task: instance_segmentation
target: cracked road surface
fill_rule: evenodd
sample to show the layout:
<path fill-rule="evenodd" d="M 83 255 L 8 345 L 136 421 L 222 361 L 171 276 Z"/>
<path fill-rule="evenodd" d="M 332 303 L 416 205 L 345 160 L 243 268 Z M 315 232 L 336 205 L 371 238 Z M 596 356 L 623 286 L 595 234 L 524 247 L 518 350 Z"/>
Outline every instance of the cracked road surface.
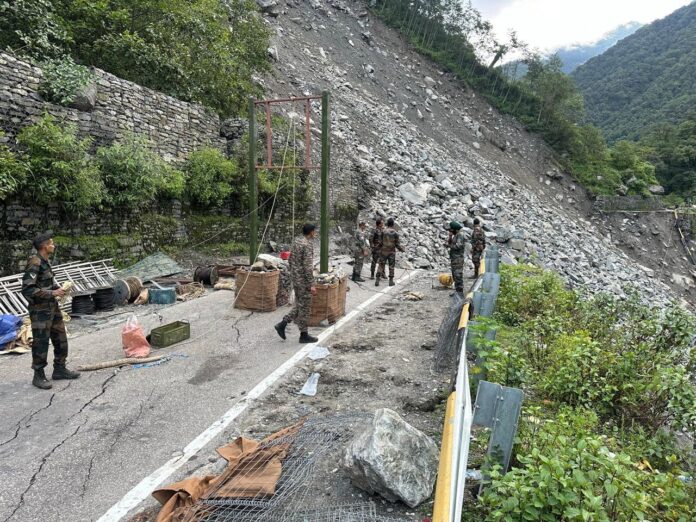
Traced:
<path fill-rule="evenodd" d="M 281 341 L 272 326 L 289 310 L 283 307 L 272 313 L 252 313 L 232 308 L 233 292 L 218 291 L 197 299 L 157 310 L 166 323 L 182 319 L 191 321 L 191 339 L 164 349 L 153 350 L 154 354 L 173 354 L 172 358 L 164 364 L 138 368 L 108 369 L 83 373 L 77 381 L 56 381 L 51 391 L 38 390 L 31 385 L 31 355 L 4 356 L 0 362 L 0 521 L 95 521 L 141 480 L 174 456 L 256 385 L 297 351 L 299 333 L 294 325 L 288 328 L 288 341 Z M 128 316 L 124 314 L 112 317 L 100 330 L 70 337 L 69 367 L 122 358 L 120 331 Z M 374 294 L 375 289 L 369 282 L 358 287 L 351 282 L 347 305 L 349 311 Z M 157 313 L 146 306 L 140 308 L 139 318 L 146 332 L 159 324 Z M 234 423 L 208 447 L 217 447 L 239 433 Z"/>

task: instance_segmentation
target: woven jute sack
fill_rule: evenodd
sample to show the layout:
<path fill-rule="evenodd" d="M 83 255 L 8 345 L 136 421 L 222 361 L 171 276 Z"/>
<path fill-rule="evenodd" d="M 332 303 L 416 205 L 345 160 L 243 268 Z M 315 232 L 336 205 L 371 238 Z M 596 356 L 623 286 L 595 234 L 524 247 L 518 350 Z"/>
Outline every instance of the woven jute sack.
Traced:
<path fill-rule="evenodd" d="M 309 326 L 318 326 L 323 320 L 327 320 L 329 324 L 333 324 L 341 317 L 345 314 L 345 309 L 347 286 L 347 277 L 344 275 L 338 283 L 328 284 L 320 284 L 316 285 L 317 292 L 312 298 L 309 322 Z"/>
<path fill-rule="evenodd" d="M 268 312 L 276 310 L 276 297 L 278 292 L 279 276 L 279 270 L 265 272 L 245 271 L 239 270 L 236 274 L 236 286 L 234 308 L 242 309 L 251 311 Z"/>

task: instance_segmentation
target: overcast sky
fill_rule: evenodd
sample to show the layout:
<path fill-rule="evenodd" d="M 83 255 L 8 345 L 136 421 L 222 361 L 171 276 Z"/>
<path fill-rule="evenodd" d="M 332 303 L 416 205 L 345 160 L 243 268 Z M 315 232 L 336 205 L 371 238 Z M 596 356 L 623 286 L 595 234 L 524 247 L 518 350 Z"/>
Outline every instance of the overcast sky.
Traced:
<path fill-rule="evenodd" d="M 633 21 L 648 23 L 666 16 L 680 7 L 689 4 L 693 0 L 472 0 L 472 4 L 493 24 L 498 34 L 505 35 L 509 29 L 515 29 L 521 39 L 531 46 L 547 51 L 577 43 L 591 43 L 597 41 L 603 35 L 618 26 Z"/>

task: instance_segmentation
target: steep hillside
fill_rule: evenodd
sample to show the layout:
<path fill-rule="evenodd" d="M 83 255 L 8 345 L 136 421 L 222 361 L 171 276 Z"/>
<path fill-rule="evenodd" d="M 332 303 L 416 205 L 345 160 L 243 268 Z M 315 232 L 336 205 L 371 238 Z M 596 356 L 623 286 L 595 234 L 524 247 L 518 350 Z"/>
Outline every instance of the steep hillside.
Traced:
<path fill-rule="evenodd" d="M 651 125 L 664 122 L 679 123 L 685 114 L 692 110 L 696 102 L 696 92 L 693 88 L 696 66 L 696 2 L 675 11 L 669 16 L 642 28 L 618 43 L 603 54 L 592 59 L 574 71 L 572 75 L 584 96 L 589 120 L 601 128 L 610 142 L 625 138 L 633 139 L 642 136 Z"/>
<path fill-rule="evenodd" d="M 264 80 L 269 97 L 330 90 L 332 94 L 332 177 L 351 178 L 358 188 L 357 200 L 343 203 L 359 207 L 362 216 L 388 215 L 396 217 L 407 247 L 405 256 L 415 266 L 447 267 L 443 243 L 446 225 L 452 218 L 470 222 L 472 214 L 483 217 L 490 241 L 497 240 L 508 259 L 529 259 L 560 272 L 572 285 L 621 294 L 623 285 L 634 282 L 643 294 L 661 300 L 670 298 L 670 274 L 639 265 L 613 243 L 619 240 L 590 222 L 591 203 L 582 190 L 560 171 L 549 148 L 510 117 L 500 115 L 477 94 L 463 87 L 415 52 L 395 33 L 370 16 L 364 3 L 335 0 L 328 4 L 290 0 L 278 16 L 268 19 L 275 33 L 272 54 L 277 58 L 276 74 Z M 654 238 L 648 233 L 642 247 L 657 258 L 662 257 L 664 237 Z M 665 272 L 677 270 L 689 276 L 688 265 L 678 263 Z"/>

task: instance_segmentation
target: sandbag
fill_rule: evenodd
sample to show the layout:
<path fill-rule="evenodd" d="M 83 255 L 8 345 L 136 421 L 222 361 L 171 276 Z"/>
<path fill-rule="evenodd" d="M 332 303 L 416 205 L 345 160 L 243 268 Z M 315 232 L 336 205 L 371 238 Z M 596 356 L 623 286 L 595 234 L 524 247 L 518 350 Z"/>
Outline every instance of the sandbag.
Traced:
<path fill-rule="evenodd" d="M 150 354 L 151 348 L 147 340 L 142 327 L 139 323 L 135 314 L 131 314 L 122 330 L 122 344 L 126 357 L 133 358 L 141 358 L 146 357 Z"/>
<path fill-rule="evenodd" d="M 279 277 L 279 270 L 265 272 L 241 270 L 237 272 L 236 281 L 234 308 L 242 309 L 251 311 L 266 312 L 273 311 L 277 309 L 276 298 L 278 293 Z"/>

